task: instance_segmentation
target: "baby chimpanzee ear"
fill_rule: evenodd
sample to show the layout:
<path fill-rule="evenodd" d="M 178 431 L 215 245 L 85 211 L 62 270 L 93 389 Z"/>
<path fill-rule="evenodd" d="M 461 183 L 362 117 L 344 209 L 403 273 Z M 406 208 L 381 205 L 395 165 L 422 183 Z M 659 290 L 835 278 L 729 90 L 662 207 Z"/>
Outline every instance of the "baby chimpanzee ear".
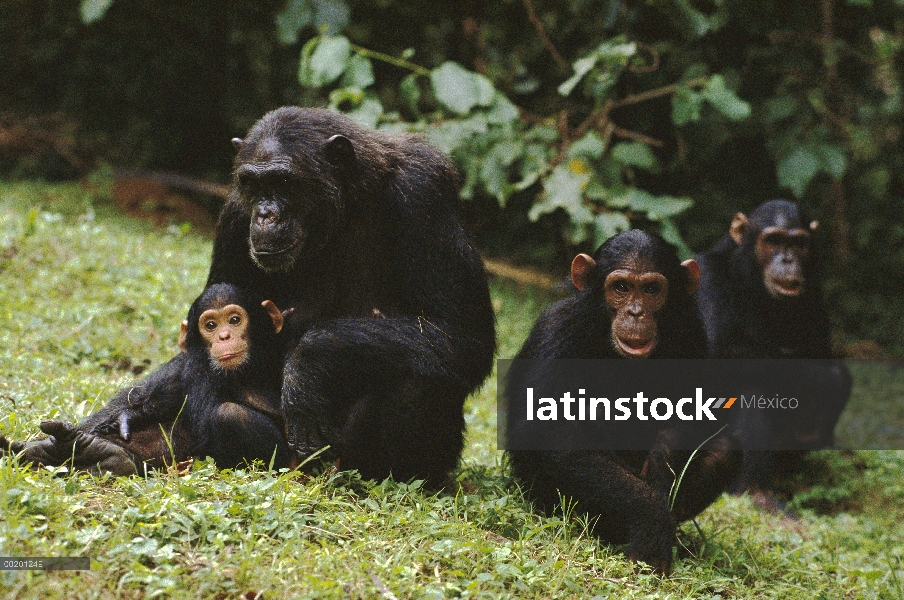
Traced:
<path fill-rule="evenodd" d="M 579 290 L 583 291 L 587 287 L 588 283 L 587 279 L 591 271 L 596 264 L 594 260 L 591 256 L 582 253 L 575 257 L 571 265 L 571 277 L 573 285 Z"/>
<path fill-rule="evenodd" d="M 693 259 L 689 259 L 682 262 L 681 265 L 687 273 L 688 277 L 688 282 L 686 290 L 689 295 L 693 295 L 698 287 L 700 279 L 700 269 L 698 263 Z"/>
<path fill-rule="evenodd" d="M 261 304 L 270 317 L 273 323 L 275 332 L 278 334 L 282 329 L 284 322 L 284 318 L 282 313 L 273 302 L 269 300 L 265 300 Z"/>
<path fill-rule="evenodd" d="M 186 350 L 188 325 L 188 320 L 183 320 L 180 325 L 180 330 L 178 342 L 178 346 L 183 354 Z"/>

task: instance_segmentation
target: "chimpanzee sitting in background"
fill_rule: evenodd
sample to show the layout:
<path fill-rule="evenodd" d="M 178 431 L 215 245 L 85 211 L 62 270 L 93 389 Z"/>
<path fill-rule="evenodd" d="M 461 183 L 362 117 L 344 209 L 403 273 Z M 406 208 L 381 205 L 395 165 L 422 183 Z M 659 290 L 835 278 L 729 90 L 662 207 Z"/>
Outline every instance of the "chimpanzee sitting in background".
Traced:
<path fill-rule="evenodd" d="M 818 223 L 809 221 L 795 203 L 779 199 L 762 203 L 747 218 L 742 212 L 735 215 L 728 233 L 710 250 L 698 255 L 702 278 L 695 297 L 706 329 L 712 358 L 769 359 L 779 358 L 828 359 L 832 357 L 829 320 L 822 300 L 816 258 L 811 236 Z M 851 379 L 846 367 L 840 362 L 826 361 L 816 364 L 802 363 L 792 382 L 781 376 L 774 382 L 757 373 L 746 383 L 769 397 L 779 392 L 784 396 L 793 396 L 795 389 L 806 390 L 822 399 L 820 406 L 772 417 L 774 413 L 767 410 L 734 411 L 742 443 L 747 447 L 755 441 L 760 447 L 774 441 L 776 447 L 810 449 L 830 446 L 833 442 L 833 430 L 850 394 Z M 791 459 L 788 453 L 746 451 L 743 471 L 735 487 L 736 491 L 768 487 L 778 459 Z"/>
<path fill-rule="evenodd" d="M 40 428 L 53 437 L 35 442 L 12 443 L 9 448 L 30 462 L 56 466 L 71 461 L 71 468 L 127 474 L 143 471 L 143 461 L 152 467 L 193 457 L 212 457 L 222 469 L 258 459 L 277 468 L 289 466 L 290 454 L 283 432 L 283 421 L 279 406 L 284 349 L 279 335 L 284 318 L 272 301 L 262 301 L 251 292 L 223 283 L 210 287 L 192 304 L 180 336 L 181 353 L 139 383 L 122 390 L 105 407 L 75 427 L 61 421 L 44 421 Z M 118 427 L 110 427 L 113 414 L 118 420 Z"/>
<path fill-rule="evenodd" d="M 516 359 L 704 358 L 706 340 L 692 298 L 700 274 L 694 261 L 679 262 L 676 251 L 658 236 L 634 230 L 612 237 L 591 257 L 582 253 L 575 258 L 570 271 L 575 294 L 550 306 L 539 318 Z M 692 453 L 670 449 L 669 439 L 681 432 L 663 430 L 649 451 L 510 451 L 513 473 L 546 510 L 556 507 L 561 495 L 577 501 L 577 510 L 591 515 L 594 533 L 605 541 L 628 544 L 627 557 L 646 562 L 659 572 L 670 572 L 676 522 L 692 518 L 714 501 L 733 479 L 741 463 L 734 441 L 723 433 L 699 449 L 683 479 L 672 510 L 667 499 L 676 477 Z M 543 379 L 544 372 L 522 374 L 525 380 Z"/>
<path fill-rule="evenodd" d="M 232 189 L 218 222 L 207 286 L 225 281 L 253 291 L 291 312 L 282 394 L 287 440 L 299 461 L 330 445 L 326 458 L 339 458 L 344 469 L 358 469 L 364 478 L 421 478 L 440 484 L 457 464 L 464 443 L 464 400 L 492 371 L 495 346 L 494 316 L 483 264 L 459 222 L 459 178 L 448 158 L 416 137 L 366 129 L 332 111 L 286 107 L 268 113 L 241 139 L 233 140 L 237 150 Z M 123 419 L 113 406 L 94 422 L 115 429 Z M 373 318 L 376 307 L 384 318 Z"/>
<path fill-rule="evenodd" d="M 710 250 L 697 257 L 702 272 L 696 298 L 710 345 L 710 355 L 717 358 L 831 358 L 829 325 L 816 275 L 816 258 L 811 246 L 811 232 L 817 228 L 817 222 L 808 222 L 797 205 L 785 200 L 772 200 L 757 207 L 748 218 L 742 212 L 735 215 L 728 233 Z"/>

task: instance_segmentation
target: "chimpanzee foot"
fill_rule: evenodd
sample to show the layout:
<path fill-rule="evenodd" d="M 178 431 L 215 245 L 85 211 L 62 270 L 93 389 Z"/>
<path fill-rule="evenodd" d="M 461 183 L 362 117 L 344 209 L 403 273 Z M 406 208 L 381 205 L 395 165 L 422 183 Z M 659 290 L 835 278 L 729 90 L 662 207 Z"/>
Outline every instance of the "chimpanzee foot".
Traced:
<path fill-rule="evenodd" d="M 8 442 L 4 437 L 0 445 L 0 452 L 7 452 L 19 455 L 22 462 L 29 463 L 35 468 L 42 466 L 60 467 L 64 465 L 74 471 L 85 471 L 97 475 L 108 472 L 114 475 L 131 475 L 139 472 L 135 458 L 125 449 L 104 439 L 77 429 L 73 424 L 58 420 L 46 420 L 41 422 L 41 430 L 51 436 L 45 439 L 27 442 Z"/>

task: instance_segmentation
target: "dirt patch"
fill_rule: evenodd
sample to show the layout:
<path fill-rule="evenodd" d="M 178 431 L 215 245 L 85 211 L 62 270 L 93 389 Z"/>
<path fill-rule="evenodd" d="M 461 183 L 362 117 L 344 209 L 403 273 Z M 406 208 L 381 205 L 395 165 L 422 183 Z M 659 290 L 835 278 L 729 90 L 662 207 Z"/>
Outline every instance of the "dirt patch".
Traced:
<path fill-rule="evenodd" d="M 156 226 L 180 225 L 187 222 L 196 230 L 209 235 L 213 233 L 215 224 L 215 217 L 203 206 L 189 197 L 178 192 L 163 183 L 143 178 L 124 177 L 116 180 L 112 189 L 112 197 L 114 206 L 123 213 L 136 218 L 153 222 Z"/>

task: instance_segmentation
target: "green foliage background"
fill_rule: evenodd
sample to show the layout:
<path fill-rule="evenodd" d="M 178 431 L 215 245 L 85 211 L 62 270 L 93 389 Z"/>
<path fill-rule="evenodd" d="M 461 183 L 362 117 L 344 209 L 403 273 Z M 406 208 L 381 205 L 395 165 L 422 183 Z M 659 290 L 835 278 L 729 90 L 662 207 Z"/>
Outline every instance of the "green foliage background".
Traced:
<path fill-rule="evenodd" d="M 73 135 L 86 156 L 122 167 L 153 167 L 227 180 L 232 153 L 228 139 L 241 134 L 267 110 L 286 104 L 328 106 L 347 112 L 368 125 L 419 131 L 453 156 L 463 173 L 466 215 L 485 252 L 561 270 L 577 249 L 588 249 L 631 225 L 657 229 L 687 255 L 702 249 L 723 234 L 732 215 L 773 197 L 796 198 L 817 221 L 827 280 L 827 295 L 840 344 L 865 339 L 877 341 L 892 355 L 904 352 L 904 297 L 904 176 L 902 70 L 904 63 L 904 0 L 811 0 L 803 3 L 756 0 L 513 0 L 434 3 L 423 0 L 285 0 L 164 3 L 135 0 L 0 0 L 0 107 L 14 115 L 64 114 L 73 125 Z M 0 168 L 10 176 L 72 176 L 46 155 L 24 160 L 0 154 Z"/>

